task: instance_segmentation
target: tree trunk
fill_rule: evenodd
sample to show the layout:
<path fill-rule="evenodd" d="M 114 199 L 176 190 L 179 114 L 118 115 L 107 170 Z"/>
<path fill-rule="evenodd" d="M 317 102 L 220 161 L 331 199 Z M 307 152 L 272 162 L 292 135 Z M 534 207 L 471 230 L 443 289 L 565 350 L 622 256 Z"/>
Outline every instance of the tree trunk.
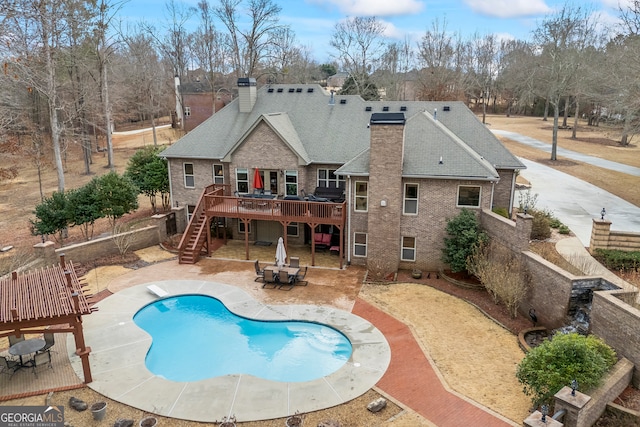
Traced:
<path fill-rule="evenodd" d="M 559 102 L 561 98 L 557 97 L 553 106 L 554 107 L 553 128 L 552 139 L 551 160 L 556 162 L 557 158 L 557 146 L 558 134 L 559 112 Z"/>
<path fill-rule="evenodd" d="M 545 102 L 544 113 L 543 117 L 543 121 L 547 121 L 548 119 L 549 108 L 549 104 L 550 104 L 548 99 L 546 99 Z"/>
<path fill-rule="evenodd" d="M 108 166 L 111 171 L 115 170 L 115 166 L 113 160 L 113 148 L 111 130 L 111 115 L 108 91 L 108 80 L 107 73 L 106 58 L 103 57 L 101 65 L 102 83 L 102 98 L 103 104 L 105 125 L 108 159 Z"/>
<path fill-rule="evenodd" d="M 57 173 L 58 183 L 58 192 L 63 193 L 65 189 L 65 181 L 60 142 L 60 132 L 57 111 L 57 101 L 55 65 L 53 62 L 51 47 L 48 42 L 48 33 L 43 38 L 45 41 L 45 54 L 47 70 L 47 89 L 48 97 L 49 117 L 51 132 L 51 136 Z"/>
<path fill-rule="evenodd" d="M 572 135 L 571 138 L 576 140 L 577 136 L 577 130 L 579 122 L 579 111 L 580 111 L 578 98 L 576 98 L 576 103 L 574 119 L 574 123 L 572 131 Z"/>
<path fill-rule="evenodd" d="M 568 119 L 570 103 L 570 97 L 568 96 L 566 97 L 565 98 L 564 109 L 563 124 L 563 128 L 566 128 Z"/>

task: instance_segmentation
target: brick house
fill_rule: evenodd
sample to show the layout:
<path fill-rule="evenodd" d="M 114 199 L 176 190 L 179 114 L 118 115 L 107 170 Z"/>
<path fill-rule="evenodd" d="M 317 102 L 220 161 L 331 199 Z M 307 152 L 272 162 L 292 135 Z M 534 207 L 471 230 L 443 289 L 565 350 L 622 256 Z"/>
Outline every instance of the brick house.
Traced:
<path fill-rule="evenodd" d="M 183 109 L 184 131 L 188 133 L 198 126 L 231 101 L 233 95 L 226 90 L 222 91 L 212 92 L 210 84 L 198 81 L 196 82 L 186 83 L 180 84 L 178 89 L 182 100 Z"/>
<path fill-rule="evenodd" d="M 339 253 L 341 267 L 343 262 L 358 264 L 374 263 L 385 271 L 416 268 L 433 270 L 443 266 L 440 260 L 446 223 L 464 207 L 478 210 L 498 207 L 513 210 L 516 172 L 524 167 L 461 102 L 365 101 L 358 96 L 332 94 L 317 85 L 287 84 L 267 85 L 258 90 L 254 79 L 239 79 L 237 99 L 163 152 L 169 163 L 172 206 L 186 206 L 191 228 L 184 235 L 198 234 L 202 245 L 207 245 L 210 233 L 197 232 L 215 223 L 227 227 L 235 238 L 245 238 L 249 260 L 248 242 L 274 242 L 282 235 L 287 244 L 311 245 L 312 255 L 320 244 L 319 235 L 331 235 L 331 242 L 326 244 Z M 264 188 L 255 192 L 254 175 L 260 176 Z M 332 199 L 317 199 L 314 195 Z"/>

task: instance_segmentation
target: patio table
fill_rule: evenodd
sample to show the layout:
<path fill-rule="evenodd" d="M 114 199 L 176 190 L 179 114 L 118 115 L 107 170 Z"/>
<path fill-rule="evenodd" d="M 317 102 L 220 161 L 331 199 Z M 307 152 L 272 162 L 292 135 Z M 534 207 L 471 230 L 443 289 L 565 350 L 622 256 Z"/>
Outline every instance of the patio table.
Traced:
<path fill-rule="evenodd" d="M 12 345 L 9 349 L 9 354 L 20 357 L 20 367 L 28 367 L 32 366 L 31 359 L 26 362 L 23 361 L 23 356 L 35 353 L 40 350 L 44 347 L 46 343 L 44 339 L 38 338 L 34 338 L 30 339 L 24 340 Z"/>

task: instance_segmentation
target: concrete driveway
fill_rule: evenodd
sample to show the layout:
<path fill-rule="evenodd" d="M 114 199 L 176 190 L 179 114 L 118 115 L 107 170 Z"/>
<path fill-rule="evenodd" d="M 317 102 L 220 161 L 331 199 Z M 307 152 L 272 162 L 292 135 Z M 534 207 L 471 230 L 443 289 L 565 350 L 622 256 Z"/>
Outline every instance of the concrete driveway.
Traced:
<path fill-rule="evenodd" d="M 640 232 L 640 208 L 602 189 L 582 180 L 544 165 L 520 158 L 527 168 L 520 174 L 531 183 L 531 194 L 538 194 L 536 208 L 549 210 L 573 232 L 580 240 L 584 246 L 589 246 L 593 218 L 599 218 L 603 207 L 606 211 L 605 219 L 612 221 L 611 230 Z M 558 155 L 585 163 L 626 173 L 640 177 L 640 168 L 633 167 L 564 149 L 558 148 Z M 498 130 L 491 130 L 496 134 L 550 153 L 550 145 L 541 141 L 517 133 Z M 514 203 L 518 204 L 517 195 Z"/>

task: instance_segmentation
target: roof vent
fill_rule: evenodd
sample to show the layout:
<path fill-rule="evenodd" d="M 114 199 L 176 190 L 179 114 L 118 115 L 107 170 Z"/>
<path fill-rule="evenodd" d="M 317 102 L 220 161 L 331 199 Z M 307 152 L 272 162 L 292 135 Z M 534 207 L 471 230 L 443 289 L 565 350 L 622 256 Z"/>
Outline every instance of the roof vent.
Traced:
<path fill-rule="evenodd" d="M 293 88 L 289 88 L 288 91 L 290 93 L 294 93 L 295 91 L 295 89 Z"/>
<path fill-rule="evenodd" d="M 382 111 L 389 111 L 389 107 L 387 106 L 383 106 Z"/>
<path fill-rule="evenodd" d="M 302 91 L 302 88 L 296 88 L 296 92 L 299 93 L 303 92 Z"/>
<path fill-rule="evenodd" d="M 443 111 L 450 111 L 450 106 L 443 106 Z"/>
<path fill-rule="evenodd" d="M 340 99 L 340 104 L 346 104 L 347 102 L 347 100 L 345 99 Z"/>
<path fill-rule="evenodd" d="M 308 88 L 307 91 L 307 93 L 312 93 L 314 92 L 314 88 Z"/>
<path fill-rule="evenodd" d="M 372 107 L 370 106 L 366 106 L 365 109 L 365 111 L 372 111 Z"/>
<path fill-rule="evenodd" d="M 400 109 L 400 111 L 407 111 L 407 107 L 405 106 L 401 106 Z"/>
<path fill-rule="evenodd" d="M 283 88 L 277 88 L 277 92 L 280 93 L 284 92 L 283 91 Z"/>
<path fill-rule="evenodd" d="M 274 89 L 272 88 L 268 88 L 268 93 L 273 93 L 274 91 Z"/>

